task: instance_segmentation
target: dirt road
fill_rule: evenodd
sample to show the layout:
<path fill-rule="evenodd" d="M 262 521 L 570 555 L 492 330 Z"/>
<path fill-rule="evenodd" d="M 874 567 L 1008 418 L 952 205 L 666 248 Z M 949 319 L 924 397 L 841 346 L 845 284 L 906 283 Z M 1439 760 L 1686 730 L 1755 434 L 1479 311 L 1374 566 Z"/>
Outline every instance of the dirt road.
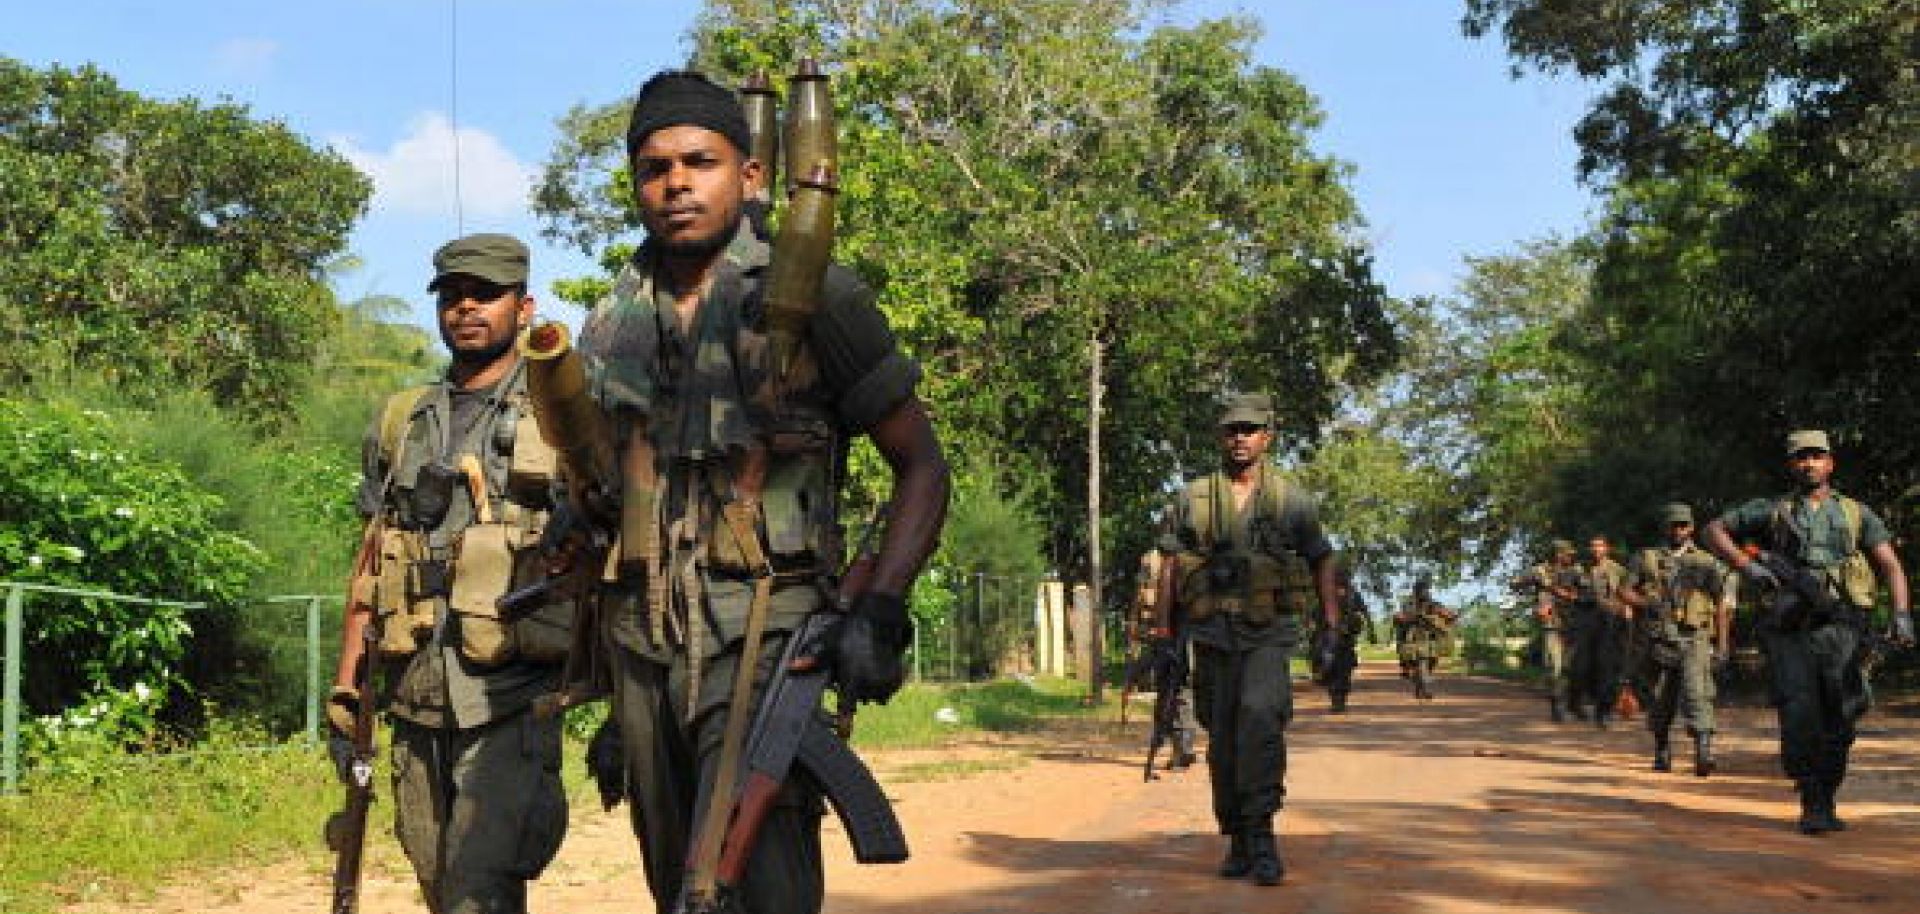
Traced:
<path fill-rule="evenodd" d="M 1771 712 L 1734 708 L 1723 716 L 1722 773 L 1710 779 L 1646 771 L 1648 737 L 1637 719 L 1601 733 L 1588 725 L 1547 723 L 1543 704 L 1524 688 L 1490 680 L 1443 679 L 1437 702 L 1416 705 L 1387 666 L 1368 666 L 1350 714 L 1329 715 L 1323 693 L 1303 687 L 1291 742 L 1290 798 L 1281 823 L 1288 874 L 1283 887 L 1265 889 L 1212 876 L 1223 844 L 1211 830 L 1204 768 L 1141 783 L 1139 716 L 1124 735 L 1107 723 L 943 752 L 894 752 L 875 758 L 913 842 L 914 861 L 899 867 L 855 867 L 835 826 L 829 825 L 829 911 L 833 914 L 1150 914 L 1528 911 L 1606 914 L 1920 911 L 1920 717 L 1877 711 L 1867 719 L 1841 809 L 1852 830 L 1814 839 L 1793 833 L 1794 795 L 1776 772 Z M 532 897 L 536 912 L 608 914 L 650 910 L 623 812 L 603 815 L 595 808 L 577 814 L 567 845 Z M 73 909 L 240 914 L 321 911 L 326 879 L 310 865 L 281 864 L 220 885 L 171 889 L 151 903 Z M 411 883 L 390 851 L 368 884 L 367 914 L 421 913 Z"/>

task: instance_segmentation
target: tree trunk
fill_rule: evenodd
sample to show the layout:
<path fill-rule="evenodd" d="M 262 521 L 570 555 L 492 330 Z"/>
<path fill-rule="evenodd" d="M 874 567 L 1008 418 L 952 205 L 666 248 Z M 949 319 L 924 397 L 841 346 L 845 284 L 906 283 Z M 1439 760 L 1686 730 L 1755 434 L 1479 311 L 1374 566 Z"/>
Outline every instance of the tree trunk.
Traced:
<path fill-rule="evenodd" d="M 1101 432 L 1102 420 L 1104 342 L 1097 327 L 1090 340 L 1088 443 L 1088 555 L 1090 614 L 1090 638 L 1089 701 L 1097 707 L 1103 700 L 1103 624 L 1104 614 L 1101 524 Z"/>

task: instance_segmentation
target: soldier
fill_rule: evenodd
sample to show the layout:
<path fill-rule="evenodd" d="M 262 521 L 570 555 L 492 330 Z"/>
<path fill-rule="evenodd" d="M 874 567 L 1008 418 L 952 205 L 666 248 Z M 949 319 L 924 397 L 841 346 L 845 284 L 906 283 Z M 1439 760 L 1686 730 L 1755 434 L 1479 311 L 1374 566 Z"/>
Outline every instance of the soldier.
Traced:
<path fill-rule="evenodd" d="M 1568 667 L 1570 675 L 1569 706 L 1576 717 L 1582 717 L 1581 704 L 1591 701 L 1595 726 L 1604 730 L 1608 725 L 1618 693 L 1626 650 L 1626 605 L 1620 598 L 1627 581 L 1627 570 L 1610 556 L 1610 543 L 1604 535 L 1596 534 L 1588 540 L 1588 560 L 1579 569 L 1578 589 L 1566 627 L 1569 641 Z"/>
<path fill-rule="evenodd" d="M 359 511 L 384 518 L 375 601 L 380 620 L 381 703 L 391 720 L 395 829 L 430 909 L 438 914 L 526 911 L 527 882 L 537 877 L 558 849 L 566 827 L 566 799 L 560 782 L 561 720 L 528 712 L 535 698 L 553 690 L 568 641 L 569 605 L 550 606 L 519 622 L 503 622 L 493 604 L 511 585 L 542 574 L 532 556 L 547 518 L 550 453 L 531 430 L 524 375 L 513 339 L 533 315 L 535 300 L 527 291 L 528 249 L 507 235 L 478 234 L 448 242 L 433 256 L 440 333 L 452 360 L 443 380 L 389 397 L 365 435 Z M 343 758 L 359 695 L 352 682 L 365 643 L 343 643 L 341 669 L 328 706 L 336 761 Z"/>
<path fill-rule="evenodd" d="M 1581 579 L 1574 545 L 1569 540 L 1555 539 L 1549 561 L 1534 567 L 1515 584 L 1523 592 L 1532 593 L 1536 598 L 1533 614 L 1539 625 L 1540 651 L 1544 686 L 1549 700 L 1550 720 L 1563 723 L 1566 713 L 1572 713 L 1577 719 L 1586 720 L 1586 714 L 1576 702 L 1567 664 L 1569 650 L 1567 622 L 1573 614 Z"/>
<path fill-rule="evenodd" d="M 1642 550 L 1635 558 L 1629 588 L 1621 595 L 1633 608 L 1636 630 L 1644 634 L 1642 682 L 1648 694 L 1648 726 L 1654 737 L 1653 771 L 1671 771 L 1670 726 L 1679 711 L 1694 742 L 1695 775 L 1706 778 L 1716 769 L 1711 742 L 1715 731 L 1715 669 L 1730 656 L 1731 613 L 1736 589 L 1729 569 L 1694 543 L 1694 518 L 1690 505 L 1674 502 L 1661 510 L 1667 546 Z"/>
<path fill-rule="evenodd" d="M 1153 681 L 1153 650 L 1172 644 L 1166 640 L 1167 634 L 1157 628 L 1159 615 L 1157 607 L 1160 576 L 1167 556 L 1156 548 L 1141 555 L 1139 583 L 1135 604 L 1135 640 L 1140 642 L 1137 660 L 1129 671 L 1128 689 L 1137 686 L 1156 692 L 1167 685 Z M 1189 677 L 1178 685 L 1179 692 L 1174 701 L 1176 724 L 1172 737 L 1173 746 L 1168 768 L 1184 771 L 1197 761 L 1196 746 L 1199 725 L 1194 715 L 1191 682 Z M 1191 669 L 1190 655 L 1187 666 Z"/>
<path fill-rule="evenodd" d="M 1868 613 L 1876 599 L 1875 576 L 1889 590 L 1892 608 L 1890 637 L 1904 648 L 1914 643 L 1909 589 L 1886 525 L 1872 509 L 1836 491 L 1830 483 L 1835 463 L 1825 431 L 1802 429 L 1786 436 L 1787 466 L 1795 487 L 1783 496 L 1751 499 L 1708 524 L 1707 547 L 1769 595 L 1757 628 L 1764 647 L 1779 725 L 1782 768 L 1795 782 L 1802 807 L 1797 829 L 1810 836 L 1846 828 L 1836 810 L 1836 794 L 1845 777 L 1857 719 L 1869 708 L 1870 697 L 1860 663 Z M 1736 547 L 1736 539 L 1749 539 L 1760 545 L 1755 556 Z"/>
<path fill-rule="evenodd" d="M 1413 592 L 1395 618 L 1396 627 L 1404 629 L 1402 666 L 1410 666 L 1414 698 L 1421 700 L 1433 699 L 1432 680 L 1440 658 L 1446 653 L 1446 643 L 1457 619 L 1456 613 L 1432 599 L 1430 592 L 1431 580 L 1423 576 L 1416 580 Z"/>
<path fill-rule="evenodd" d="M 1285 874 L 1273 822 L 1283 802 L 1286 758 L 1284 732 L 1293 714 L 1289 661 L 1301 638 L 1301 615 L 1319 613 L 1330 633 L 1339 623 L 1333 550 L 1321 530 L 1314 498 L 1279 475 L 1266 456 L 1272 440 L 1273 409 L 1265 395 L 1234 396 L 1220 422 L 1222 469 L 1188 482 L 1169 510 L 1165 544 L 1174 555 L 1162 580 L 1162 607 L 1178 606 L 1194 646 L 1194 691 L 1201 724 L 1207 729 L 1214 813 L 1221 833 L 1230 836 L 1229 850 L 1218 872 L 1227 879 L 1251 875 L 1259 885 L 1277 885 Z M 1333 652 L 1330 640 L 1315 647 L 1325 655 Z M 1167 630 L 1171 619 L 1164 609 L 1160 629 Z"/>
<path fill-rule="evenodd" d="M 937 541 L 948 501 L 949 469 L 916 388 L 920 369 L 900 349 L 868 286 L 842 266 L 830 266 L 785 393 L 773 398 L 770 246 L 742 221 L 743 204 L 762 186 L 764 164 L 750 157 L 750 128 L 735 94 L 695 73 L 664 71 L 641 86 L 625 136 L 637 210 L 648 235 L 583 328 L 580 352 L 619 446 L 626 487 L 622 537 L 632 533 L 639 556 L 607 588 L 605 657 L 626 763 L 626 782 L 650 891 L 663 912 L 683 893 L 690 842 L 717 774 L 729 716 L 751 712 L 792 631 L 828 605 L 822 581 L 841 561 L 839 504 L 850 441 L 868 436 L 891 472 L 893 487 L 869 583 L 826 639 L 804 646 L 801 667 L 827 661 L 847 697 L 884 703 L 904 682 L 902 655 L 913 633 L 904 595 Z M 730 899 L 748 914 L 819 911 L 824 893 L 820 838 L 823 797 L 809 778 L 788 779 Z M 728 707 L 747 631 L 757 617 L 764 630 L 747 707 Z"/>
<path fill-rule="evenodd" d="M 1312 659 L 1316 681 L 1323 683 L 1329 694 L 1332 713 L 1345 713 L 1353 683 L 1353 674 L 1358 664 L 1357 645 L 1360 635 L 1364 632 L 1369 643 L 1377 643 L 1377 636 L 1372 618 L 1360 596 L 1353 586 L 1350 571 L 1342 566 L 1336 574 L 1336 588 L 1341 611 L 1340 625 L 1332 633 L 1333 651 L 1324 657 L 1316 650 Z M 1328 638 L 1318 616 L 1314 615 L 1310 619 L 1316 646 Z"/>

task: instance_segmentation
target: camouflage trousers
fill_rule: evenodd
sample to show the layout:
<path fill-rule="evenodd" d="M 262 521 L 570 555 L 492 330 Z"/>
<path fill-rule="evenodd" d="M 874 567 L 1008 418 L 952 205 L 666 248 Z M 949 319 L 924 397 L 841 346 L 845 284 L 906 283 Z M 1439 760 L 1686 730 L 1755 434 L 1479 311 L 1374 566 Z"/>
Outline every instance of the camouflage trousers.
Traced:
<path fill-rule="evenodd" d="M 1870 697 L 1860 665 L 1863 625 L 1856 617 L 1795 631 L 1761 629 L 1770 677 L 1770 697 L 1778 715 L 1782 766 L 1787 776 L 1796 780 L 1815 779 L 1837 786 L 1846 773 L 1849 753 L 1856 736 L 1855 722 L 1869 709 Z"/>
<path fill-rule="evenodd" d="M 475 728 L 450 730 L 394 720 L 392 750 L 396 832 L 433 914 L 523 914 L 527 909 L 527 882 L 537 878 L 558 851 L 567 826 L 567 804 L 561 781 L 561 722 L 558 718 L 542 719 L 522 713 Z"/>
<path fill-rule="evenodd" d="M 1712 673 L 1713 642 L 1707 629 L 1679 628 L 1653 634 L 1647 645 L 1641 677 L 1647 699 L 1649 730 L 1656 734 L 1668 734 L 1676 716 L 1683 718 L 1689 733 L 1713 733 L 1716 728 L 1714 701 L 1717 689 Z"/>
<path fill-rule="evenodd" d="M 626 759 L 628 798 L 632 827 L 639 840 L 645 874 L 658 911 L 669 912 L 681 890 L 693 834 L 717 770 L 732 685 L 740 658 L 738 643 L 704 662 L 700 673 L 699 698 L 692 719 L 688 720 L 689 658 L 684 652 L 673 653 L 671 663 L 655 662 L 619 645 L 610 645 L 613 714 L 621 732 Z M 790 779 L 765 821 L 734 899 L 741 914 L 812 914 L 823 907 L 824 886 L 820 833 L 825 807 L 821 793 L 803 779 Z M 755 701 L 784 648 L 789 633 L 772 631 L 764 639 L 756 678 Z"/>
<path fill-rule="evenodd" d="M 1193 624 L 1194 694 L 1199 720 L 1209 733 L 1208 761 L 1214 813 L 1221 834 L 1266 827 L 1284 803 L 1286 754 L 1284 732 L 1293 714 L 1290 659 L 1300 640 L 1300 625 L 1295 617 L 1283 616 L 1266 625 L 1253 625 L 1233 616 L 1220 615 Z"/>

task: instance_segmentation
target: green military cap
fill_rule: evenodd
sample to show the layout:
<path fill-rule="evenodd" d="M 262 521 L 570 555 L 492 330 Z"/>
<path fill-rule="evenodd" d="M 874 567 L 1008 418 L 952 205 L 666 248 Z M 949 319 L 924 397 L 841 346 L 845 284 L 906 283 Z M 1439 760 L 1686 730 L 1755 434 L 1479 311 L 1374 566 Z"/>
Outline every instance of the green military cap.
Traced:
<path fill-rule="evenodd" d="M 1551 546 L 1552 552 L 1556 554 L 1569 554 L 1577 551 L 1576 547 L 1571 541 L 1564 539 L 1553 539 Z"/>
<path fill-rule="evenodd" d="M 1695 522 L 1693 512 L 1690 506 L 1684 503 L 1675 502 L 1665 505 L 1661 510 L 1661 516 L 1664 523 L 1671 524 L 1684 523 L 1691 524 Z"/>
<path fill-rule="evenodd" d="M 1821 430 L 1797 430 L 1789 434 L 1786 439 L 1786 453 L 1790 456 L 1806 450 L 1832 451 L 1827 434 Z"/>
<path fill-rule="evenodd" d="M 1236 394 L 1228 400 L 1227 407 L 1220 421 L 1220 425 L 1253 424 L 1264 426 L 1271 426 L 1273 421 L 1273 405 L 1269 395 L 1256 393 Z"/>
<path fill-rule="evenodd" d="M 480 233 L 453 240 L 440 247 L 432 257 L 436 275 L 427 287 L 428 291 L 435 291 L 445 277 L 454 274 L 466 274 L 500 286 L 524 285 L 528 280 L 529 254 L 527 246 L 510 235 L 495 233 Z"/>

